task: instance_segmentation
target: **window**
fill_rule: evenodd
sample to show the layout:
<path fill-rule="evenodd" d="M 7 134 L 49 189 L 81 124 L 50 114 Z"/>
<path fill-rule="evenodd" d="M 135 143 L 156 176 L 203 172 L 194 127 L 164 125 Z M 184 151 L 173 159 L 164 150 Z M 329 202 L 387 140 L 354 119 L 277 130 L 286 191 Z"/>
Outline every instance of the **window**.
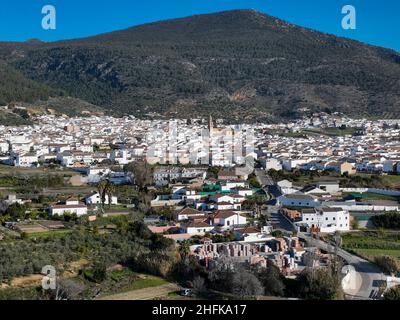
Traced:
<path fill-rule="evenodd" d="M 333 220 L 336 220 L 335 216 L 334 218 L 333 216 Z"/>
<path fill-rule="evenodd" d="M 326 217 L 325 219 L 327 222 L 328 218 L 328 217 Z"/>
<path fill-rule="evenodd" d="M 310 220 L 308 219 L 310 218 L 306 218 L 306 221 Z"/>

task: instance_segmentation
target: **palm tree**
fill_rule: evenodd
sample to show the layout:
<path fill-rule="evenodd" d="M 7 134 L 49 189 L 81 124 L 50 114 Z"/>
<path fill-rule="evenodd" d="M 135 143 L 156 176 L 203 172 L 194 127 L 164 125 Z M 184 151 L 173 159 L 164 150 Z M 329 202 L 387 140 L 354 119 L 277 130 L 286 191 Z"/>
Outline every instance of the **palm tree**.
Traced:
<path fill-rule="evenodd" d="M 107 183 L 108 181 L 106 188 L 105 192 L 106 192 L 108 199 L 108 203 L 110 209 L 111 207 L 112 197 L 115 192 L 116 189 L 114 184 L 108 180 Z"/>
<path fill-rule="evenodd" d="M 101 180 L 97 185 L 98 192 L 100 197 L 100 208 L 101 214 L 104 214 L 104 209 L 105 197 L 107 189 L 108 184 L 107 180 Z"/>
<path fill-rule="evenodd" d="M 181 256 L 182 259 L 186 258 L 190 253 L 190 245 L 189 241 L 185 240 L 181 241 L 183 242 L 180 242 L 179 252 Z"/>

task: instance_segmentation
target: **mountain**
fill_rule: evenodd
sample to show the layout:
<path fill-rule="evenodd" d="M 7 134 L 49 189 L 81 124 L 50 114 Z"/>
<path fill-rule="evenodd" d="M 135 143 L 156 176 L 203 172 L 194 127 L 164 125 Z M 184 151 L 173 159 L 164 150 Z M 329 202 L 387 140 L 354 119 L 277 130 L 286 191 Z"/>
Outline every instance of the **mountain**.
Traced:
<path fill-rule="evenodd" d="M 110 111 L 115 115 L 131 114 L 142 116 L 155 113 L 163 116 L 196 117 L 211 115 L 233 121 L 272 121 L 298 117 L 307 112 L 323 111 L 328 112 L 341 112 L 353 116 L 400 117 L 400 54 L 392 50 L 373 46 L 300 27 L 253 10 L 235 10 L 153 23 L 87 38 L 49 43 L 34 41 L 22 43 L 0 43 L 0 60 L 7 68 L 4 72 L 0 66 L 0 76 L 23 77 L 22 81 L 18 81 L 17 89 L 0 81 L 0 104 L 5 102 L 68 95 Z"/>

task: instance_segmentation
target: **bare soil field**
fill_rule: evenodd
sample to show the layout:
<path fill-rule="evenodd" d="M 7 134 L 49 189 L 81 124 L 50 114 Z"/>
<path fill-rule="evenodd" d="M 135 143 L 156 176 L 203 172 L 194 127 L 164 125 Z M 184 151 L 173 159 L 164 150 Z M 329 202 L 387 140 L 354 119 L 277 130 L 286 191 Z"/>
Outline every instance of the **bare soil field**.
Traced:
<path fill-rule="evenodd" d="M 175 284 L 171 283 L 159 286 L 140 289 L 111 295 L 98 298 L 100 300 L 149 300 L 166 296 L 171 292 L 178 291 L 180 287 Z"/>

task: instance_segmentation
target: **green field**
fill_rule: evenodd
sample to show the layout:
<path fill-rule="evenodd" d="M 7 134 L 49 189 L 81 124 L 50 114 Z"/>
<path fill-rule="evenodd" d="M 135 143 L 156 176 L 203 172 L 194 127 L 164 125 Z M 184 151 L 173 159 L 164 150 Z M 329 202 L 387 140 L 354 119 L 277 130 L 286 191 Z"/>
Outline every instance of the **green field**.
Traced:
<path fill-rule="evenodd" d="M 62 168 L 52 169 L 40 167 L 38 168 L 30 168 L 18 167 L 1 164 L 0 165 L 0 173 L 3 173 L 8 175 L 11 174 L 27 174 L 25 175 L 34 174 L 54 174 L 73 175 L 77 175 L 78 173 L 72 170 L 66 168 Z"/>
<path fill-rule="evenodd" d="M 109 279 L 102 283 L 104 290 L 101 296 L 106 296 L 110 294 L 119 294 L 132 291 L 160 286 L 165 285 L 171 283 L 166 280 L 160 277 L 155 276 L 146 274 L 138 273 L 126 268 L 120 270 L 112 271 L 109 275 Z M 127 280 L 130 278 L 132 280 Z"/>
<path fill-rule="evenodd" d="M 132 284 L 126 288 L 126 291 L 135 290 L 152 287 L 163 285 L 168 283 L 169 282 L 161 278 L 153 276 L 146 276 L 146 278 L 141 279 L 137 280 Z"/>
<path fill-rule="evenodd" d="M 71 233 L 73 230 L 68 229 L 65 229 L 61 230 L 56 230 L 41 232 L 36 232 L 27 234 L 27 238 L 29 239 L 40 238 L 47 238 L 56 236 L 57 237 L 62 237 L 66 235 Z"/>
<path fill-rule="evenodd" d="M 374 260 L 374 257 L 384 255 L 391 256 L 399 260 L 400 262 L 400 250 L 392 249 L 355 249 L 354 251 L 359 255 L 364 257 L 370 260 Z"/>
<path fill-rule="evenodd" d="M 337 128 L 324 128 L 322 129 L 307 129 L 302 131 L 304 132 L 314 134 L 330 136 L 338 136 L 353 135 L 358 130 L 355 128 L 343 128 L 345 129 Z"/>
<path fill-rule="evenodd" d="M 354 175 L 353 176 L 353 177 L 357 176 L 365 178 L 376 178 L 387 188 L 400 188 L 400 175 L 377 175 L 365 173 L 358 173 Z"/>
<path fill-rule="evenodd" d="M 383 181 L 391 185 L 394 187 L 399 187 L 400 185 L 400 175 L 385 175 L 380 177 L 384 180 Z"/>
<path fill-rule="evenodd" d="M 367 199 L 376 200 L 384 200 L 399 201 L 400 199 L 400 197 L 396 196 L 392 196 L 379 194 L 375 193 L 367 192 L 363 193 L 362 194 L 363 198 Z M 354 194 L 355 193 L 343 193 L 343 196 L 346 197 L 346 196 Z"/>
<path fill-rule="evenodd" d="M 396 258 L 400 261 L 400 234 L 398 233 L 383 232 L 377 231 L 366 231 L 364 232 L 352 233 L 346 234 L 342 236 L 343 244 L 343 248 L 347 250 L 352 251 L 362 257 L 371 261 L 373 261 L 376 256 L 388 255 Z"/>

